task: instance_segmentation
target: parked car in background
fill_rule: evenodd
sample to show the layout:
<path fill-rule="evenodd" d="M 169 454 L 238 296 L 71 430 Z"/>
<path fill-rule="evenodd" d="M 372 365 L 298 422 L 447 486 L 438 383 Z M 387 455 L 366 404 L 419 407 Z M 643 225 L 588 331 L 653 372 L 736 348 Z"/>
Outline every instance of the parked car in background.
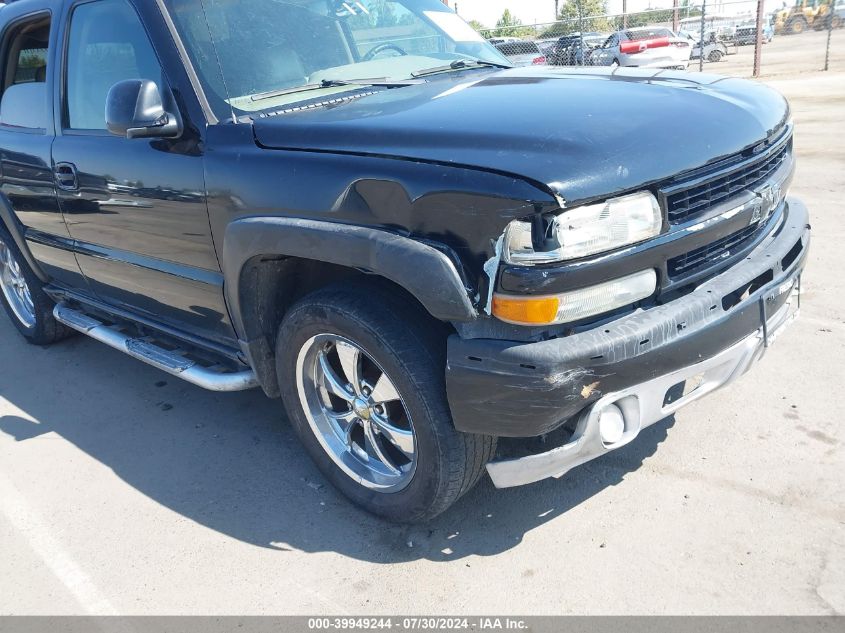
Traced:
<path fill-rule="evenodd" d="M 518 40 L 516 41 L 506 42 L 494 45 L 511 63 L 517 66 L 546 65 L 547 59 L 535 41 Z"/>
<path fill-rule="evenodd" d="M 678 36 L 668 28 L 660 27 L 643 27 L 619 31 L 611 35 L 602 46 L 593 50 L 590 59 L 592 65 L 687 69 L 692 51 L 690 40 Z"/>
<path fill-rule="evenodd" d="M 696 33 L 700 33 L 702 28 L 702 18 L 704 23 L 705 37 L 705 42 L 712 37 L 721 41 L 732 41 L 736 30 L 736 16 L 715 13 L 711 13 L 708 9 L 706 17 L 697 16 L 680 19 L 679 30 Z"/>
<path fill-rule="evenodd" d="M 703 50 L 704 60 L 711 62 L 717 62 L 728 55 L 728 48 L 723 42 L 717 41 L 714 38 L 709 40 L 705 40 Z M 679 31 L 678 36 L 689 40 L 692 47 L 691 59 L 699 59 L 702 55 L 702 51 L 697 34 L 684 31 Z"/>
<path fill-rule="evenodd" d="M 590 58 L 593 50 L 601 46 L 607 38 L 607 35 L 596 32 L 589 32 L 584 34 L 578 33 L 569 34 L 558 39 L 553 51 L 549 58 L 548 63 L 554 65 L 590 65 Z"/>
<path fill-rule="evenodd" d="M 489 43 L 495 46 L 499 44 L 525 41 L 521 38 L 515 37 L 493 37 L 488 39 Z"/>
<path fill-rule="evenodd" d="M 733 41 L 736 45 L 756 45 L 757 32 L 756 23 L 752 22 L 748 22 L 738 26 L 735 33 Z M 768 43 L 772 41 L 775 33 L 774 27 L 770 24 L 766 24 L 763 28 L 762 39 L 762 43 Z"/>
<path fill-rule="evenodd" d="M 554 50 L 558 42 L 557 38 L 538 40 L 537 39 L 536 43 L 541 53 L 546 56 L 548 61 Z"/>

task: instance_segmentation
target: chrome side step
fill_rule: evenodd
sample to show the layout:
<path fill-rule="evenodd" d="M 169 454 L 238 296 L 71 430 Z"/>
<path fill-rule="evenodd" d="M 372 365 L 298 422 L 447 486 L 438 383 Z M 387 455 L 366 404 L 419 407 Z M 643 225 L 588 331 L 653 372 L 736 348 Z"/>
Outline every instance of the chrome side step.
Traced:
<path fill-rule="evenodd" d="M 134 338 L 121 330 L 120 325 L 109 325 L 64 304 L 57 304 L 53 312 L 54 318 L 65 325 L 109 346 L 181 379 L 198 386 L 212 391 L 225 392 L 246 390 L 259 386 L 253 370 L 231 371 L 221 365 L 206 366 L 177 350 L 169 350 L 156 344 L 153 340 L 146 338 Z"/>

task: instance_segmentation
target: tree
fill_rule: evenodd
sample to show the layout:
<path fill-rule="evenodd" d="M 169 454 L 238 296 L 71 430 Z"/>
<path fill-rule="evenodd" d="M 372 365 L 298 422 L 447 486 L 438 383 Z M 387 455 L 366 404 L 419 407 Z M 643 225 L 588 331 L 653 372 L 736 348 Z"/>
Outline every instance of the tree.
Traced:
<path fill-rule="evenodd" d="M 477 20 L 472 20 L 468 22 L 471 27 L 480 33 L 484 33 L 490 30 L 483 24 Z"/>
<path fill-rule="evenodd" d="M 567 0 L 561 9 L 558 16 L 558 22 L 541 35 L 545 38 L 560 36 L 581 31 L 588 32 L 595 31 L 602 32 L 611 31 L 612 27 L 606 16 L 607 10 L 606 0 Z"/>
<path fill-rule="evenodd" d="M 514 15 L 506 8 L 503 13 L 502 17 L 497 21 L 496 28 L 494 35 L 497 37 L 521 37 L 530 34 L 532 30 L 530 27 L 525 27 L 520 19 Z"/>

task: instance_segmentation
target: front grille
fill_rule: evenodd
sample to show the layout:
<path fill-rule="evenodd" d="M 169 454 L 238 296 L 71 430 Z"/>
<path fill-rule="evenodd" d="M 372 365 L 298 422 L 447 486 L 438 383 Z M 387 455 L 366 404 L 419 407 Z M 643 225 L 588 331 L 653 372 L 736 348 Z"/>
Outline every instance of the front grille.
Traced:
<path fill-rule="evenodd" d="M 698 181 L 688 188 L 673 192 L 665 197 L 669 221 L 674 224 L 684 222 L 706 211 L 713 206 L 727 200 L 744 190 L 752 189 L 770 176 L 790 158 L 792 144 L 791 137 L 786 143 L 782 144 L 759 159 L 736 168 L 727 168 L 714 174 L 703 182 Z"/>
<path fill-rule="evenodd" d="M 746 245 L 751 242 L 760 228 L 760 224 L 755 224 L 704 246 L 671 259 L 667 262 L 669 278 L 675 279 L 693 274 L 700 269 L 715 264 L 721 260 L 726 259 L 742 249 Z"/>

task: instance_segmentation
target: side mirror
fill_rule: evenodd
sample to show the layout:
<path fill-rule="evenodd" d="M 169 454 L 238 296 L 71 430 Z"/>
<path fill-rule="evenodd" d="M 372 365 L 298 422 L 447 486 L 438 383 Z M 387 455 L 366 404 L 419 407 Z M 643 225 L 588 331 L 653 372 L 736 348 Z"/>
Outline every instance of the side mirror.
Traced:
<path fill-rule="evenodd" d="M 114 85 L 109 91 L 106 104 L 106 118 L 107 128 L 110 133 L 130 139 L 141 138 L 176 138 L 182 134 L 182 125 L 180 117 L 176 114 L 167 112 L 164 107 L 161 94 L 155 82 L 148 80 L 132 79 L 122 81 Z"/>

